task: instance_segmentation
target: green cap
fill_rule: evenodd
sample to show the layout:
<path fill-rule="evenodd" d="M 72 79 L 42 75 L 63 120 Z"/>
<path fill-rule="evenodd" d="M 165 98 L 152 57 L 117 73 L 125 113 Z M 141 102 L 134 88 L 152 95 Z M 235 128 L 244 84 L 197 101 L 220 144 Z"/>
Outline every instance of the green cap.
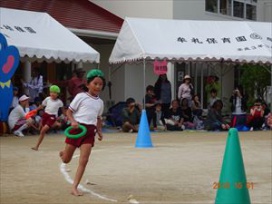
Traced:
<path fill-rule="evenodd" d="M 59 95 L 60 91 L 60 89 L 57 85 L 54 85 L 50 86 L 50 92 L 58 93 Z"/>
<path fill-rule="evenodd" d="M 93 69 L 89 71 L 87 75 L 87 80 L 88 78 L 97 77 L 104 77 L 104 74 L 101 70 L 97 69 Z"/>

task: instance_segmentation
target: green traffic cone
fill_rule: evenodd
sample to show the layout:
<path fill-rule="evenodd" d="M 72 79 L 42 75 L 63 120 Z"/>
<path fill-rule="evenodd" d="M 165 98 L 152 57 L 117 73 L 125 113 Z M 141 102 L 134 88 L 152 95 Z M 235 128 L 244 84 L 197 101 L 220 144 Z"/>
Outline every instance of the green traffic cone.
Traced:
<path fill-rule="evenodd" d="M 215 202 L 217 204 L 250 204 L 250 199 L 246 177 L 243 161 L 239 138 L 237 129 L 231 128 L 229 131 L 227 140 L 221 172 L 219 182 L 217 186 L 217 192 Z"/>

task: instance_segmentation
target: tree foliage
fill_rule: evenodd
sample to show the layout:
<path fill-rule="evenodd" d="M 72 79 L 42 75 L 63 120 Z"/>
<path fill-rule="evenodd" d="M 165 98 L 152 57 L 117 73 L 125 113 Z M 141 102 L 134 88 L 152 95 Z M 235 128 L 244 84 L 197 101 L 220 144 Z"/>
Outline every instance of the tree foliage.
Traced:
<path fill-rule="evenodd" d="M 253 103 L 253 101 L 257 98 L 263 98 L 265 92 L 268 85 L 269 87 L 270 83 L 270 79 L 271 79 L 269 68 L 270 70 L 270 67 L 258 65 L 252 65 L 246 64 L 248 65 L 244 65 L 240 68 L 242 69 L 241 82 L 246 93 L 247 93 L 248 97 L 248 103 Z"/>

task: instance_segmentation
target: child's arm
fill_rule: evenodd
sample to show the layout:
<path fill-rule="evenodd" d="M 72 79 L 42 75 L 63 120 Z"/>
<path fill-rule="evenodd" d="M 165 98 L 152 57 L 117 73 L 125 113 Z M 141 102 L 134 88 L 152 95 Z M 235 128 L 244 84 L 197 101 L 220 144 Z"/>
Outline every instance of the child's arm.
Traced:
<path fill-rule="evenodd" d="M 71 126 L 74 128 L 78 128 L 78 122 L 74 119 L 72 110 L 70 109 L 68 109 L 66 113 L 67 113 L 67 116 L 70 122 L 71 122 Z"/>
<path fill-rule="evenodd" d="M 100 142 L 103 138 L 102 129 L 102 116 L 99 116 L 97 119 L 97 126 L 98 140 L 100 140 Z"/>

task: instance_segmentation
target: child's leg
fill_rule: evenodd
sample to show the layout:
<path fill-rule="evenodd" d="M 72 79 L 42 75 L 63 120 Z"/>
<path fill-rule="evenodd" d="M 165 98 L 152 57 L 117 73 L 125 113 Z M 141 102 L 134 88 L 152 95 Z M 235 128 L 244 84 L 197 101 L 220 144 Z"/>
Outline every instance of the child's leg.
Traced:
<path fill-rule="evenodd" d="M 40 132 L 40 134 L 38 140 L 38 141 L 35 147 L 32 147 L 32 149 L 37 151 L 44 138 L 45 134 L 50 128 L 48 125 L 44 125 L 46 126 L 43 126 Z"/>
<path fill-rule="evenodd" d="M 75 150 L 76 150 L 76 147 L 72 145 L 68 144 L 66 144 L 65 149 L 62 151 L 60 151 L 59 155 L 62 160 L 63 163 L 69 163 L 71 160 Z"/>
<path fill-rule="evenodd" d="M 77 188 L 83 175 L 87 164 L 89 159 L 90 153 L 91 155 L 92 144 L 82 144 L 80 148 L 80 154 L 79 163 L 76 174 L 75 176 L 73 185 L 71 193 L 72 194 L 76 196 L 80 196 L 84 194 L 83 193 L 78 191 L 78 189 Z"/>

